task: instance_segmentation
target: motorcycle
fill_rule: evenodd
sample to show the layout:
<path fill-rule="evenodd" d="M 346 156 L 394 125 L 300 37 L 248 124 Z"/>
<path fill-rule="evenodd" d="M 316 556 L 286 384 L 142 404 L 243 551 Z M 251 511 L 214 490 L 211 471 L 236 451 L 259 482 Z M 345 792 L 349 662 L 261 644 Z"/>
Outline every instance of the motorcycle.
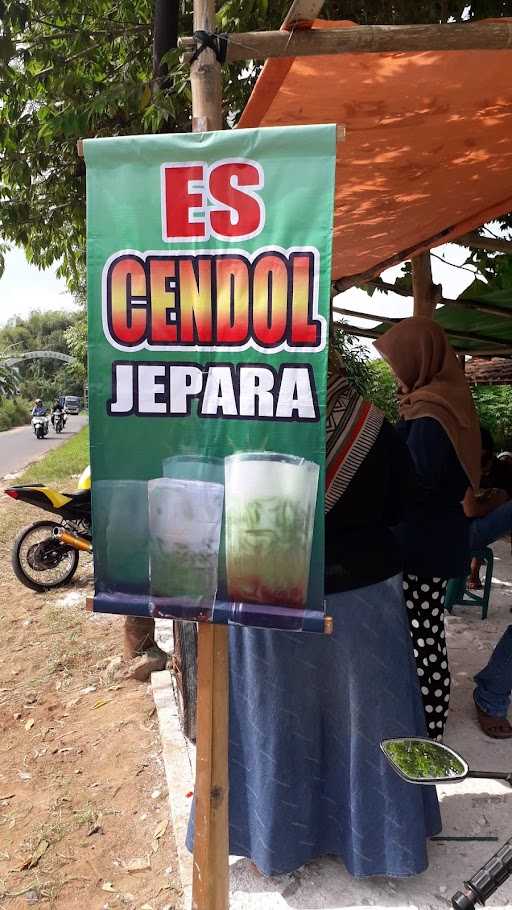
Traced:
<path fill-rule="evenodd" d="M 431 785 L 459 782 L 467 778 L 473 778 L 501 780 L 512 786 L 512 772 L 476 771 L 470 769 L 463 757 L 446 745 L 425 738 L 414 737 L 383 740 L 380 745 L 381 749 L 395 772 L 410 784 Z M 456 910 L 474 910 L 477 903 L 483 905 L 512 874 L 512 837 L 469 879 L 464 882 L 464 891 L 457 891 L 452 898 L 452 907 Z"/>
<path fill-rule="evenodd" d="M 92 553 L 91 497 L 90 480 L 85 481 L 90 485 L 73 493 L 62 493 L 48 486 L 40 484 L 14 486 L 3 491 L 12 498 L 30 504 L 54 515 L 56 519 L 38 521 L 25 528 L 18 534 L 11 551 L 12 566 L 16 576 L 26 587 L 39 592 L 64 585 L 71 580 L 78 567 L 80 552 Z"/>
<path fill-rule="evenodd" d="M 57 434 L 61 433 L 64 428 L 66 421 L 66 419 L 63 412 L 56 412 L 53 417 L 53 423 L 55 431 Z"/>
<path fill-rule="evenodd" d="M 35 436 L 39 439 L 43 439 L 47 435 L 49 431 L 49 424 L 48 417 L 41 415 L 35 415 L 31 421 Z"/>

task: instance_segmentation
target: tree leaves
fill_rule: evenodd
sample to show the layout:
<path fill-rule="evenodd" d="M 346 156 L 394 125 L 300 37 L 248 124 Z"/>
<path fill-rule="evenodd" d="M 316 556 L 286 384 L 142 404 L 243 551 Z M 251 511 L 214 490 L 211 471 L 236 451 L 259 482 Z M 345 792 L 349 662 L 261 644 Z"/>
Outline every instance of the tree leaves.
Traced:
<path fill-rule="evenodd" d="M 166 76 L 154 78 L 152 57 L 153 5 L 146 0 L 119 0 L 114 7 L 106 0 L 25 0 L 0 0 L 0 237 L 25 247 L 35 265 L 45 268 L 55 262 L 73 292 L 78 288 L 85 275 L 85 172 L 76 155 L 76 139 L 83 137 L 190 131 L 191 99 L 188 67 L 179 62 L 179 52 L 173 49 L 162 56 Z M 467 4 L 461 0 L 438 0 L 433 4 L 421 0 L 349 0 L 325 3 L 322 16 L 368 23 L 436 22 L 451 17 L 459 21 Z M 245 0 L 224 0 L 217 13 L 217 28 L 226 32 L 279 28 L 291 0 Z M 224 68 L 224 106 L 226 125 L 232 127 L 247 98 L 261 67 L 238 63 Z M 471 5 L 471 15 L 512 15 L 512 0 L 479 0 Z M 180 33 L 192 33 L 192 0 L 180 3 Z"/>

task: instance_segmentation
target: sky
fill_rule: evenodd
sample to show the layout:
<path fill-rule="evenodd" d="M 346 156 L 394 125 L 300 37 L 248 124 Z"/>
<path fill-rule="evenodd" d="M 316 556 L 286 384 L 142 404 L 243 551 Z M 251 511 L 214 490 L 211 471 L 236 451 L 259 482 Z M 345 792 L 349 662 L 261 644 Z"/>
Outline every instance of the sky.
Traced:
<path fill-rule="evenodd" d="M 26 316 L 34 309 L 46 310 L 55 309 L 74 309 L 73 300 L 63 280 L 57 278 L 55 269 L 41 271 L 28 263 L 22 250 L 14 247 L 6 256 L 6 265 L 4 273 L 0 280 L 0 326 L 14 315 Z M 464 269 L 449 266 L 436 257 L 444 258 L 449 262 L 460 265 L 467 256 L 467 250 L 450 243 L 433 251 L 432 268 L 434 282 L 443 284 L 443 296 L 454 299 L 473 281 L 473 274 Z M 402 317 L 412 315 L 412 299 L 404 298 L 392 293 L 388 294 L 377 292 L 371 298 L 362 290 L 354 288 L 335 298 L 339 305 L 350 309 L 369 313 L 373 311 L 381 315 Z M 353 317 L 342 317 L 351 324 L 367 328 L 378 324 L 379 320 L 370 321 Z M 398 266 L 383 273 L 383 279 L 392 283 L 402 269 Z M 361 339 L 361 343 L 374 355 L 370 339 Z"/>
<path fill-rule="evenodd" d="M 23 251 L 18 248 L 13 248 L 5 255 L 5 270 L 0 280 L 0 326 L 13 316 L 18 315 L 26 318 L 31 310 L 74 309 L 73 300 L 67 289 L 64 281 L 57 278 L 55 269 L 41 271 L 28 263 Z"/>

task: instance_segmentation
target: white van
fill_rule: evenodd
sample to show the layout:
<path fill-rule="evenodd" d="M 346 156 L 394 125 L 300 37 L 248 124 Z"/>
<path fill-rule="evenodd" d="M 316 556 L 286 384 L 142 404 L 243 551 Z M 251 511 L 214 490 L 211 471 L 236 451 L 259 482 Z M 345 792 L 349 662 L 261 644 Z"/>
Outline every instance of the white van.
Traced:
<path fill-rule="evenodd" d="M 80 398 L 76 396 L 64 396 L 64 410 L 66 414 L 78 415 L 80 411 Z"/>

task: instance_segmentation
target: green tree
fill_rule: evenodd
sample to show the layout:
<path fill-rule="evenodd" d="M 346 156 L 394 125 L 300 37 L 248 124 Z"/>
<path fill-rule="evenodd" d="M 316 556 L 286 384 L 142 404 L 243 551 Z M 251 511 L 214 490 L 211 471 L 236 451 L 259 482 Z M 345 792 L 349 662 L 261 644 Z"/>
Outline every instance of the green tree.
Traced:
<path fill-rule="evenodd" d="M 477 386 L 472 387 L 473 395 L 481 423 L 491 432 L 496 446 L 498 450 L 509 450 L 512 446 L 512 386 L 508 385 L 494 386 Z"/>
<path fill-rule="evenodd" d="M 65 331 L 65 336 L 69 352 L 74 358 L 74 362 L 73 367 L 67 369 L 67 373 L 72 369 L 75 381 L 81 383 L 82 387 L 87 380 L 87 358 L 88 354 L 87 341 L 87 319 L 86 314 L 81 314 L 74 323 Z"/>
<path fill-rule="evenodd" d="M 343 330 L 343 322 L 339 321 L 334 324 L 332 340 L 336 349 L 340 354 L 349 378 L 352 383 L 361 395 L 367 395 L 371 382 L 371 375 L 369 357 L 367 351 L 356 337 L 346 334 Z"/>
<path fill-rule="evenodd" d="M 12 366 L 9 366 L 3 362 L 3 358 L 0 354 L 0 402 L 6 398 L 13 398 L 18 393 L 19 377 L 17 373 Z"/>
<path fill-rule="evenodd" d="M 185 131 L 190 130 L 190 95 L 188 67 L 180 64 L 178 51 L 164 52 L 178 10 L 180 34 L 192 33 L 192 0 L 157 0 L 155 18 L 150 0 L 118 0 L 114 7 L 105 0 L 14 0 L 0 0 L 0 238 L 23 247 L 29 260 L 42 268 L 57 263 L 59 272 L 74 290 L 83 279 L 85 255 L 85 168 L 75 151 L 78 137 Z M 467 9 L 464 0 L 439 0 L 433 3 L 411 0 L 350 0 L 346 2 L 325 2 L 322 12 L 324 17 L 350 19 L 363 24 L 433 22 L 461 19 Z M 227 0 L 218 8 L 217 23 L 219 30 L 230 32 L 279 27 L 291 0 L 243 0 Z M 232 125 L 246 101 L 261 66 L 238 63 L 225 67 L 224 102 L 226 125 Z M 475 18 L 512 15 L 512 0 L 479 0 L 470 4 L 469 15 Z M 165 20 L 165 8 L 173 21 Z"/>
<path fill-rule="evenodd" d="M 398 408 L 397 383 L 395 378 L 388 364 L 383 360 L 375 360 L 369 362 L 368 366 L 369 370 L 369 380 L 366 392 L 368 398 L 378 407 L 382 410 L 391 423 L 396 423 L 399 417 Z"/>
<path fill-rule="evenodd" d="M 80 315 L 67 311 L 57 311 L 33 311 L 27 318 L 13 317 L 0 330 L 0 350 L 6 348 L 12 354 L 38 350 L 49 350 L 72 355 L 66 335 L 67 330 L 78 321 Z M 56 359 L 23 361 L 16 367 L 19 378 L 18 385 L 22 395 L 30 400 L 39 397 L 43 398 L 46 402 L 60 394 L 82 394 L 83 383 L 79 377 Z"/>

